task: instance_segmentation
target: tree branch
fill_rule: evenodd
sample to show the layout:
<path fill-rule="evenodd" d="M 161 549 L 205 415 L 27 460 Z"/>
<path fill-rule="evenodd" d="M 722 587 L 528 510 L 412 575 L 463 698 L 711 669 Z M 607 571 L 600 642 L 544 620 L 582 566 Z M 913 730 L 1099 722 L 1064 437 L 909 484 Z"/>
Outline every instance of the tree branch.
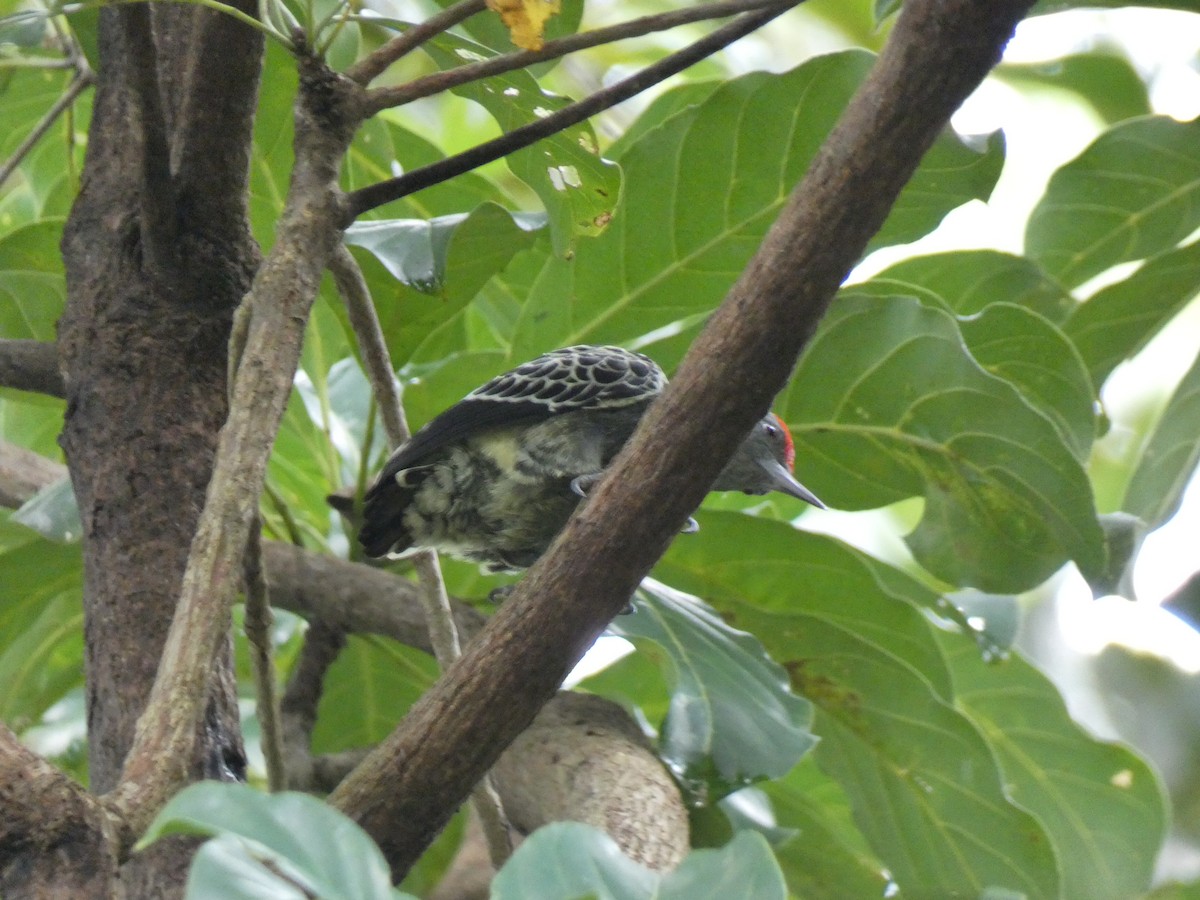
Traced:
<path fill-rule="evenodd" d="M 623 80 L 535 121 L 461 153 L 417 169 L 398 177 L 357 190 L 348 195 L 346 226 L 363 213 L 498 159 L 576 124 L 637 94 L 696 63 L 765 24 L 793 6 L 797 0 L 787 0 L 762 10 L 744 14 L 683 49 Z"/>
<path fill-rule="evenodd" d="M 177 225 L 176 197 L 170 164 L 170 147 L 158 78 L 157 55 L 148 4 L 130 4 L 120 11 L 125 49 L 129 59 L 130 85 L 137 98 L 136 106 L 140 114 L 141 159 L 142 167 L 139 189 L 142 221 L 141 236 L 143 251 L 156 268 L 165 269 L 170 267 L 176 243 Z"/>
<path fill-rule="evenodd" d="M 80 834 L 90 835 L 92 843 L 103 845 L 105 834 L 111 834 L 114 830 L 103 808 L 87 790 L 22 744 L 5 724 L 0 723 L 0 872 L 0 886 L 8 890 L 9 862 L 34 859 L 33 865 L 57 866 L 62 864 L 53 851 L 61 843 L 80 842 Z M 92 874 L 97 896 L 106 894 L 113 872 L 99 869 Z M 115 855 L 102 848 L 93 857 L 106 861 L 111 869 L 115 869 Z M 26 870 L 16 874 L 14 888 L 19 889 L 30 884 L 30 873 Z M 31 845 L 41 852 L 28 853 Z"/>
<path fill-rule="evenodd" d="M 369 92 L 366 102 L 367 113 L 372 115 L 383 109 L 399 106 L 464 84 L 562 57 L 572 52 L 711 19 L 728 17 L 742 13 L 782 6 L 790 8 L 804 1 L 798 0 L 784 3 L 779 0 L 721 0 L 717 2 L 698 5 L 642 17 L 603 28 L 578 33 L 545 43 L 541 50 L 513 52 L 426 76 L 401 85 L 385 87 Z"/>
<path fill-rule="evenodd" d="M 245 220 L 254 117 L 256 113 L 264 40 L 262 32 L 224 13 L 197 8 L 187 50 L 188 62 L 181 105 L 175 130 L 174 155 L 179 196 L 188 218 L 212 227 L 228 227 L 227 221 Z M 230 0 L 233 6 L 252 16 L 257 15 L 257 2 Z M 215 129 L 212 122 L 224 123 Z"/>
<path fill-rule="evenodd" d="M 281 706 L 288 786 L 295 789 L 307 789 L 313 781 L 313 759 L 311 753 L 311 742 L 325 675 L 345 644 L 345 632 L 340 628 L 330 626 L 324 619 L 316 618 L 310 621 L 303 646 L 284 695 Z"/>
<path fill-rule="evenodd" d="M 647 572 L 703 496 L 723 464 L 786 381 L 801 348 L 921 158 L 954 111 L 992 67 L 1032 0 L 908 0 L 883 52 L 752 261 L 693 346 L 675 378 L 645 416 L 633 438 L 585 504 L 458 661 L 411 710 L 403 722 L 331 796 L 331 802 L 357 820 L 380 843 L 397 876 L 406 872 L 503 747 L 525 728 Z"/>
<path fill-rule="evenodd" d="M 407 30 L 404 34 L 392 39 L 347 70 L 345 75 L 353 81 L 365 86 L 391 65 L 426 41 L 456 25 L 486 8 L 486 0 L 461 0 L 459 2 Z"/>
<path fill-rule="evenodd" d="M 530 727 L 521 733 L 491 771 L 514 824 L 524 835 L 549 822 L 570 820 L 590 824 L 608 833 L 627 856 L 650 868 L 663 871 L 675 868 L 689 850 L 688 813 L 678 786 L 655 754 L 637 722 L 622 707 L 604 697 L 567 691 L 558 693 L 541 711 Z"/>
<path fill-rule="evenodd" d="M 0 386 L 63 398 L 66 392 L 66 386 L 59 365 L 55 343 L 29 340 L 0 339 Z"/>

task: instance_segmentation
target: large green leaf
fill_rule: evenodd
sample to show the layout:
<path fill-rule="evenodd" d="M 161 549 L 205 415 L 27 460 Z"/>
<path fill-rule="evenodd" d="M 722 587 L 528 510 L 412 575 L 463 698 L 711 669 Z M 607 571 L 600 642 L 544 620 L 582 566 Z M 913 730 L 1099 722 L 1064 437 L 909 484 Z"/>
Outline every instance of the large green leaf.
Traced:
<path fill-rule="evenodd" d="M 1155 257 L 1130 276 L 1099 291 L 1085 303 L 1081 304 L 1063 325 L 1064 332 L 1074 343 L 1089 369 L 1094 382 L 1099 388 L 1118 364 L 1136 354 L 1178 313 L 1200 292 L 1200 241 Z"/>
<path fill-rule="evenodd" d="M 405 896 L 392 888 L 389 869 L 378 847 L 351 819 L 316 798 L 298 793 L 265 794 L 246 785 L 208 781 L 186 787 L 161 810 L 138 846 L 143 847 L 164 836 L 175 834 L 215 836 L 219 841 L 200 850 L 188 878 L 188 900 L 213 900 L 230 897 L 335 897 L 346 900 L 393 900 Z"/>
<path fill-rule="evenodd" d="M 977 896 L 989 885 L 1024 891 L 1030 897 L 1058 897 L 1058 874 L 1050 843 L 1035 819 L 1010 803 L 991 748 L 971 721 L 954 707 L 954 685 L 931 622 L 913 603 L 936 610 L 937 595 L 914 580 L 826 537 L 799 532 L 786 524 L 726 513 L 700 515 L 700 533 L 675 543 L 659 567 L 660 576 L 708 599 L 730 620 L 754 633 L 790 674 L 793 686 L 816 704 L 817 762 L 846 791 L 857 825 L 906 897 Z M 977 653 L 973 639 L 956 637 Z"/>
<path fill-rule="evenodd" d="M 1059 169 L 1052 177 L 1027 226 L 1025 242 L 1028 254 L 1063 283 L 1073 287 L 1121 262 L 1143 259 L 1173 248 L 1200 226 L 1200 119 L 1186 124 L 1167 117 L 1143 117 L 1118 124 L 1097 138 L 1082 154 Z"/>
<path fill-rule="evenodd" d="M 1147 764 L 1126 747 L 1094 739 L 1072 721 L 1060 696 L 1048 680 L 1017 655 L 988 665 L 964 642 L 942 639 L 942 645 L 953 672 L 957 705 L 970 715 L 997 754 L 1011 798 L 1037 816 L 1054 844 L 1062 873 L 1062 897 L 1121 900 L 1138 895 L 1148 887 L 1167 824 L 1167 802 L 1157 777 Z"/>
<path fill-rule="evenodd" d="M 521 846 L 494 879 L 491 888 L 493 900 L 558 900 L 591 897 L 607 900 L 723 900 L 732 896 L 761 900 L 784 900 L 787 895 L 781 872 L 765 840 L 757 832 L 741 832 L 721 850 L 693 850 L 672 873 L 651 872 L 623 855 L 608 834 L 581 823 L 559 822 L 536 830 Z"/>
<path fill-rule="evenodd" d="M 662 724 L 659 752 L 691 793 L 710 802 L 752 781 L 783 776 L 815 743 L 810 731 L 812 706 L 789 690 L 787 674 L 768 657 L 756 637 L 731 627 L 698 599 L 648 578 L 638 592 L 637 614 L 616 619 L 609 631 L 638 643 L 652 642 L 668 657 L 675 682 L 666 719 Z"/>
<path fill-rule="evenodd" d="M 843 295 L 833 306 L 802 359 L 794 379 L 777 407 L 794 433 L 799 468 L 806 483 L 833 506 L 848 509 L 872 508 L 917 495 L 925 496 L 925 515 L 906 540 L 919 562 L 944 581 L 997 593 L 1015 593 L 1035 586 L 1072 558 L 1087 575 L 1103 566 L 1103 542 L 1087 477 L 1053 421 L 1026 401 L 1012 385 L 985 372 L 967 351 L 956 322 L 947 314 L 906 297 L 868 298 Z"/>
<path fill-rule="evenodd" d="M 720 301 L 750 258 L 874 60 L 870 53 L 849 52 L 819 57 L 781 75 L 758 72 L 727 82 L 697 104 L 689 105 L 647 132 L 620 157 L 625 183 L 622 204 L 606 233 L 579 246 L 572 262 L 552 259 L 533 286 L 513 339 L 513 357 L 524 359 L 550 348 L 582 342 L 619 344 L 713 309 Z M 968 198 L 988 196 L 1002 155 L 994 141 L 981 155 L 950 134 L 942 136 L 910 183 L 872 246 L 913 240 L 935 227 L 941 217 Z"/>
<path fill-rule="evenodd" d="M 1151 529 L 1158 527 L 1175 514 L 1200 458 L 1200 364 L 1198 356 L 1171 397 L 1142 453 L 1125 494 L 1121 509 L 1139 518 Z"/>

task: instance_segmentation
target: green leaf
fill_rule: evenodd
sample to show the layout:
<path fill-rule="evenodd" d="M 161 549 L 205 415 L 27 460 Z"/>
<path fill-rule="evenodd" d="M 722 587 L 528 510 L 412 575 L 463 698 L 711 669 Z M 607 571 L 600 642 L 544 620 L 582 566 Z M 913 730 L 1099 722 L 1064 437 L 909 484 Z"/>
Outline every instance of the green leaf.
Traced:
<path fill-rule="evenodd" d="M 391 732 L 412 703 L 431 686 L 437 675 L 437 664 L 426 654 L 381 637 L 350 635 L 346 645 L 325 677 L 312 744 L 314 753 L 328 753 L 375 744 Z"/>
<path fill-rule="evenodd" d="M 993 303 L 1010 303 L 1028 308 L 1059 325 L 1078 305 L 1071 296 L 1034 263 L 1025 258 L 992 250 L 970 250 L 949 252 L 909 258 L 889 267 L 871 279 L 870 283 L 893 284 L 918 286 L 934 293 L 945 302 L 949 309 L 959 315 L 975 314 Z"/>
<path fill-rule="evenodd" d="M 1121 262 L 1146 258 L 1173 248 L 1200 226 L 1200 120 L 1184 123 L 1160 116 L 1135 119 L 1115 125 L 1053 175 L 1045 193 L 1030 217 L 1025 240 L 1029 255 L 1063 283 L 1073 287 Z"/>
<path fill-rule="evenodd" d="M 1136 896 L 1148 888 L 1160 846 L 1166 834 L 1168 814 L 1166 797 L 1153 769 L 1126 747 L 1096 740 L 1072 721 L 1062 700 L 1048 680 L 1017 655 L 986 665 L 971 648 L 960 641 L 942 639 L 941 644 L 953 671 L 957 703 L 980 728 L 998 757 L 1010 798 L 1037 816 L 1054 844 L 1063 878 L 1062 897 L 1121 900 Z"/>
<path fill-rule="evenodd" d="M 1053 421 L 1062 440 L 1081 464 L 1087 461 L 1096 432 L 1093 386 L 1077 350 L 1058 328 L 1036 313 L 1007 303 L 989 305 L 983 312 L 959 321 L 960 330 L 971 354 L 984 369 L 1014 386 L 1028 403 Z"/>
<path fill-rule="evenodd" d="M 0 518 L 0 585 L 0 659 L 0 718 L 21 730 L 33 722 L 72 689 L 83 684 L 83 648 L 81 595 L 82 567 L 79 545 L 65 545 L 43 540 L 24 527 L 11 524 L 4 518 Z"/>
<path fill-rule="evenodd" d="M 951 316 L 906 297 L 870 298 L 843 295 L 833 306 L 804 355 L 792 383 L 777 405 L 793 433 L 802 479 L 833 506 L 849 510 L 877 507 L 922 494 L 926 504 L 921 522 L 906 540 L 920 564 L 950 584 L 999 593 L 1016 593 L 1036 585 L 1072 558 L 1085 573 L 1095 573 L 1103 566 L 1103 541 L 1087 476 L 1051 419 L 1032 407 L 1012 385 L 983 371 L 964 346 L 962 335 Z"/>
<path fill-rule="evenodd" d="M 975 896 L 988 884 L 1018 888 L 1033 897 L 1057 896 L 1057 871 L 1048 840 L 1032 817 L 1008 802 L 992 751 L 970 720 L 954 708 L 954 686 L 933 626 L 914 604 L 938 610 L 938 595 L 906 575 L 824 536 L 807 534 L 787 525 L 732 513 L 701 513 L 699 534 L 676 541 L 657 570 L 659 576 L 709 599 L 727 618 L 755 634 L 791 675 L 793 687 L 816 704 L 817 762 L 847 792 L 856 824 L 906 896 Z M 956 638 L 976 652 L 974 643 Z"/>
<path fill-rule="evenodd" d="M 367 120 L 356 134 L 348 152 L 343 168 L 342 187 L 349 192 L 396 176 L 400 170 L 407 172 L 444 159 L 445 155 L 439 148 L 386 115 L 380 115 Z M 364 218 L 406 218 L 429 219 L 474 209 L 484 203 L 504 203 L 506 199 L 502 191 L 477 172 L 469 172 L 387 204 L 381 209 L 368 212 Z"/>
<path fill-rule="evenodd" d="M 12 521 L 29 527 L 48 539 L 64 543 L 77 542 L 82 536 L 82 525 L 71 480 L 68 476 L 38 491 L 36 495 L 22 505 L 12 516 Z"/>
<path fill-rule="evenodd" d="M 1196 428 L 1200 418 L 1200 356 L 1198 356 L 1172 395 L 1143 451 L 1129 483 L 1122 506 L 1122 510 L 1138 517 L 1152 530 L 1170 519 L 1178 510 L 1184 493 L 1200 459 L 1200 434 Z"/>
<path fill-rule="evenodd" d="M 635 614 L 610 623 L 610 631 L 637 643 L 652 642 L 669 658 L 675 682 L 667 715 L 661 729 L 659 753 L 691 793 L 710 802 L 753 781 L 782 776 L 812 747 L 810 703 L 789 691 L 787 674 L 767 656 L 756 637 L 730 627 L 697 598 L 682 593 L 648 578 L 639 590 Z"/>
<path fill-rule="evenodd" d="M 36 721 L 71 689 L 82 684 L 83 644 L 83 615 L 78 588 L 60 593 L 33 609 L 25 609 L 21 631 L 12 634 L 12 641 L 5 641 L 0 652 L 0 681 L 5 687 L 0 699 L 0 719 L 12 723 L 20 729 Z"/>
<path fill-rule="evenodd" d="M 313 796 L 289 792 L 267 795 L 245 785 L 207 781 L 186 787 L 162 809 L 138 845 L 142 848 L 164 836 L 175 834 L 218 836 L 225 838 L 204 862 L 195 887 L 207 891 L 224 887 L 227 891 L 253 874 L 255 881 L 274 874 L 273 890 L 284 891 L 288 884 L 300 885 L 308 894 L 347 900 L 395 899 L 389 869 L 378 847 L 353 821 Z M 196 897 L 231 896 L 206 892 Z M 270 893 L 265 896 L 291 897 L 289 893 Z M 194 885 L 189 878 L 189 899 Z"/>
<path fill-rule="evenodd" d="M 363 247 L 375 255 L 397 280 L 426 294 L 444 294 L 449 252 L 453 240 L 469 229 L 468 239 L 475 242 L 473 249 L 486 251 L 470 253 L 452 271 L 456 277 L 466 278 L 477 287 L 505 266 L 514 253 L 532 243 L 531 233 L 546 223 L 542 214 L 508 213 L 494 204 L 485 204 L 469 214 L 461 213 L 428 219 L 397 219 L 364 221 L 350 226 L 345 233 L 346 243 Z M 475 267 L 480 271 L 472 272 L 469 267 Z"/>
<path fill-rule="evenodd" d="M 592 827 L 572 822 L 559 822 L 542 827 L 525 840 L 495 878 L 491 886 L 493 900 L 562 900 L 566 898 L 595 897 L 605 900 L 720 900 L 733 896 L 769 900 L 785 900 L 787 894 L 779 868 L 765 840 L 756 832 L 741 832 L 724 849 L 692 851 L 675 871 L 665 874 L 652 872 L 624 856 L 609 836 Z"/>
<path fill-rule="evenodd" d="M 526 358 L 547 348 L 582 343 L 622 343 L 713 310 L 740 274 L 874 60 L 867 52 L 848 52 L 819 57 L 781 75 L 757 72 L 726 82 L 699 103 L 686 106 L 647 132 L 620 156 L 625 185 L 622 203 L 609 229 L 597 239 L 580 244 L 571 263 L 553 259 L 533 285 L 513 339 L 513 358 Z M 911 241 L 932 229 L 945 214 L 969 196 L 986 196 L 1001 159 L 993 140 L 983 156 L 952 135 L 944 135 L 918 170 L 872 246 Z"/>
<path fill-rule="evenodd" d="M 1147 85 L 1127 58 L 1112 52 L 1098 52 L 1073 55 L 1047 62 L 1032 64 L 1004 64 L 997 70 L 1000 78 L 1021 88 L 1030 86 L 1056 88 L 1072 92 L 1087 102 L 1103 120 L 1110 124 L 1151 113 Z"/>
<path fill-rule="evenodd" d="M 879 861 L 854 823 L 850 802 L 841 786 L 821 772 L 811 754 L 783 778 L 764 784 L 762 788 L 769 796 L 779 825 L 799 830 L 799 836 L 786 844 L 777 855 L 790 891 L 806 900 L 841 900 L 848 897 L 885 897 L 889 882 L 883 863 Z"/>
<path fill-rule="evenodd" d="M 998 180 L 1005 160 L 1005 140 L 1001 131 L 961 139 L 954 131 L 945 131 L 926 153 L 913 177 L 901 192 L 882 228 L 869 242 L 865 254 L 885 246 L 912 242 L 932 231 L 950 211 L 972 200 L 987 200 Z"/>
<path fill-rule="evenodd" d="M 1200 292 L 1200 242 L 1154 257 L 1132 275 L 1099 291 L 1076 309 L 1063 325 L 1063 330 L 1076 346 L 1097 386 L 1101 386 L 1119 363 L 1135 355 Z"/>
<path fill-rule="evenodd" d="M 562 255 L 571 249 L 577 236 L 600 235 L 612 217 L 622 187 L 619 167 L 598 155 L 598 142 L 590 124 L 583 122 L 506 156 L 508 167 L 538 195 L 548 213 L 555 251 Z M 527 71 L 517 70 L 453 89 L 458 94 L 476 102 L 489 112 L 505 132 L 537 121 L 572 102 L 567 98 L 546 93 Z M 488 48 L 446 32 L 421 46 L 441 69 L 452 69 L 468 62 L 496 56 Z"/>
<path fill-rule="evenodd" d="M 0 237 L 0 332 L 7 338 L 52 341 L 56 339 L 56 323 L 64 308 L 66 291 L 62 260 L 57 248 L 62 234 L 62 221 L 48 220 L 23 227 Z"/>

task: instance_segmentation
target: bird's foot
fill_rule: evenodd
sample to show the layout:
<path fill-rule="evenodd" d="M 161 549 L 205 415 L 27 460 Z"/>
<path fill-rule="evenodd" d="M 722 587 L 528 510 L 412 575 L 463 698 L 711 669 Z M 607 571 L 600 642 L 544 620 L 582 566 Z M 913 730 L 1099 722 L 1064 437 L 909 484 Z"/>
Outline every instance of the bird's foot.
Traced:
<path fill-rule="evenodd" d="M 516 584 L 508 584 L 493 589 L 488 595 L 489 602 L 498 605 L 506 601 L 515 588 Z"/>
<path fill-rule="evenodd" d="M 573 477 L 570 482 L 570 488 L 573 493 L 582 498 L 586 497 L 591 488 L 600 480 L 602 473 L 590 473 Z"/>

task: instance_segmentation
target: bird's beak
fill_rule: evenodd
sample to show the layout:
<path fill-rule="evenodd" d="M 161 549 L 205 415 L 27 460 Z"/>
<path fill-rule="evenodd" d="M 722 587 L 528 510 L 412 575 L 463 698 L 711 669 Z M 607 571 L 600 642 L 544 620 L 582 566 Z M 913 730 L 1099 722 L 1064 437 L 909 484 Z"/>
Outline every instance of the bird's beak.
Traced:
<path fill-rule="evenodd" d="M 826 505 L 814 494 L 800 483 L 784 465 L 775 459 L 771 459 L 761 464 L 771 480 L 771 489 L 787 494 L 802 500 L 819 509 L 827 509 Z"/>

